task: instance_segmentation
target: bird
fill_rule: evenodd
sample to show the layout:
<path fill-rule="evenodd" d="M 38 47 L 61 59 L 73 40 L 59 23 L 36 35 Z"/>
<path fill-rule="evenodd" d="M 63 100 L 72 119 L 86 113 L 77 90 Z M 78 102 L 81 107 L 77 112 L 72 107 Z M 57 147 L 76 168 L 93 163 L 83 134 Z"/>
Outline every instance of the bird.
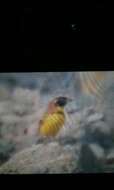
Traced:
<path fill-rule="evenodd" d="M 58 97 L 56 97 L 50 101 L 47 107 L 47 109 L 44 114 L 42 118 L 39 122 L 38 132 L 41 137 L 52 137 L 52 138 L 56 136 L 59 132 L 62 127 L 64 126 L 66 118 L 65 117 L 65 111 L 64 109 L 68 102 L 72 101 L 72 99 L 68 97 L 60 96 Z"/>
<path fill-rule="evenodd" d="M 64 125 L 66 121 L 65 112 L 64 108 L 69 101 L 70 100 L 71 102 L 71 98 L 64 97 L 60 96 L 55 98 L 49 102 L 47 109 L 39 123 L 38 131 L 41 136 L 51 137 L 49 136 L 55 137 Z M 107 86 L 106 86 L 108 78 L 112 77 L 111 76 L 111 72 L 100 71 L 96 71 L 94 72 L 91 71 L 87 72 L 79 72 L 79 77 L 81 85 L 81 89 L 83 93 L 86 93 L 86 95 L 90 95 L 95 97 L 97 101 L 96 108 L 97 109 L 101 108 L 101 102 L 103 105 L 103 101 L 105 101 L 106 103 L 105 93 L 107 89 Z M 68 82 L 70 83 L 70 79 Z M 114 77 L 113 73 L 112 74 Z"/>

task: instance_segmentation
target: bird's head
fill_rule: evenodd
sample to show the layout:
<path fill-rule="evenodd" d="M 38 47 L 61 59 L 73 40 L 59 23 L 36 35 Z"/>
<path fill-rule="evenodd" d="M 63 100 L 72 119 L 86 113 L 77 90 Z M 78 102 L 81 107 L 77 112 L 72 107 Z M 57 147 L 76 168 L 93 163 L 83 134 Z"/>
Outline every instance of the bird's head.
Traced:
<path fill-rule="evenodd" d="M 54 100 L 55 105 L 63 107 L 69 102 L 73 100 L 72 99 L 68 97 L 67 97 L 59 96 L 61 97 L 56 97 Z"/>

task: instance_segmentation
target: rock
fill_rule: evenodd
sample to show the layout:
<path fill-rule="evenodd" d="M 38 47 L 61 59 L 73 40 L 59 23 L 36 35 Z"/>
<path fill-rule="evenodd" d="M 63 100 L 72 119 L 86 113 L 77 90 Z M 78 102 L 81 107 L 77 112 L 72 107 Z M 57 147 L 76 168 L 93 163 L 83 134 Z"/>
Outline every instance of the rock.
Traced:
<path fill-rule="evenodd" d="M 0 85 L 0 102 L 6 100 L 8 100 L 9 99 L 11 95 L 9 89 L 2 85 Z"/>
<path fill-rule="evenodd" d="M 105 171 L 108 172 L 114 172 L 114 149 L 111 149 L 108 153 L 106 158 L 105 161 Z"/>
<path fill-rule="evenodd" d="M 107 159 L 113 159 L 114 161 L 114 149 L 110 150 L 110 151 L 108 155 L 107 154 Z"/>
<path fill-rule="evenodd" d="M 83 138 L 83 142 L 84 141 L 87 143 L 97 143 L 104 148 L 106 149 L 104 150 L 107 150 L 112 147 L 114 143 L 113 144 L 113 139 L 110 128 L 106 122 L 100 121 L 98 121 L 94 123 L 85 124 L 85 134 Z"/>
<path fill-rule="evenodd" d="M 95 122 L 99 120 L 103 120 L 104 116 L 102 113 L 96 113 L 92 115 L 87 118 L 88 123 L 90 123 Z"/>
<path fill-rule="evenodd" d="M 110 134 L 111 131 L 110 128 L 107 123 L 102 121 L 97 121 L 99 122 L 94 123 L 91 128 L 91 131 L 94 132 L 96 131 L 101 133 L 104 134 L 108 134 L 106 135 Z"/>
<path fill-rule="evenodd" d="M 81 150 L 79 159 L 78 164 L 79 167 L 82 172 L 85 173 L 92 172 L 90 173 L 103 172 L 104 170 L 104 166 L 102 161 L 104 157 L 104 150 L 99 145 L 95 144 L 83 144 Z"/>
<path fill-rule="evenodd" d="M 25 174 L 44 173 L 71 173 L 74 171 L 76 171 L 77 165 L 77 160 L 74 149 L 70 148 L 70 146 L 64 147 L 65 146 L 60 146 L 59 143 L 55 142 L 56 143 L 52 143 L 44 144 L 34 145 L 30 148 L 26 149 L 23 151 L 19 153 L 18 153 L 14 156 L 6 163 L 0 168 L 0 173 L 3 174 Z"/>
<path fill-rule="evenodd" d="M 14 151 L 15 151 L 15 147 L 14 143 L 7 141 L 6 141 L 2 139 L 0 139 L 0 165 L 7 161 L 11 156 Z"/>
<path fill-rule="evenodd" d="M 98 159 L 99 160 L 104 158 L 104 149 L 100 146 L 99 145 L 94 143 L 95 144 L 90 144 L 89 147 L 90 149 L 93 153 L 97 160 Z"/>
<path fill-rule="evenodd" d="M 82 112 L 83 116 L 83 117 L 87 117 L 91 115 L 92 113 L 92 116 L 95 112 L 95 110 L 93 106 L 85 108 Z"/>

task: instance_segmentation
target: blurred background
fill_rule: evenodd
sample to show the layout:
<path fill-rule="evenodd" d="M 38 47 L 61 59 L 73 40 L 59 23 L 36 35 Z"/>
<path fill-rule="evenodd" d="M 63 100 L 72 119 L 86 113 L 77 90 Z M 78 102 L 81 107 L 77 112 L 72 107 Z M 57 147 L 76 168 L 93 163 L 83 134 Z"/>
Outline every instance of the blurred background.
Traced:
<path fill-rule="evenodd" d="M 114 144 L 113 119 L 112 121 L 113 116 L 107 119 L 107 115 L 111 116 L 111 113 L 113 113 L 110 108 L 113 107 L 113 95 L 114 89 L 113 87 L 114 81 L 112 77 L 114 76 L 114 72 L 107 72 L 107 80 L 105 80 L 104 95 L 105 102 L 108 104 L 101 103 L 100 108 L 106 107 L 103 109 L 108 112 L 98 113 L 95 112 L 96 103 L 99 99 L 92 95 L 94 94 L 87 94 L 82 91 L 81 81 L 80 76 L 80 72 L 39 72 L 33 73 L 0 73 L 0 166 L 4 163 L 16 153 L 30 146 L 35 143 L 38 138 L 37 132 L 39 119 L 46 108 L 48 102 L 54 97 L 61 95 L 66 95 L 74 98 L 74 102 L 67 107 L 66 108 L 68 114 L 69 112 L 68 121 L 68 125 L 72 126 L 69 131 L 69 127 L 64 130 L 60 132 L 60 136 L 68 136 L 72 137 L 73 135 L 81 141 L 79 142 L 85 146 L 89 144 L 94 143 L 101 148 L 101 149 L 108 154 L 110 150 L 114 150 L 113 146 Z M 83 172 L 92 171 L 93 165 L 89 166 L 86 162 L 86 167 L 85 165 L 85 160 L 92 157 L 87 148 L 87 155 L 84 160 L 83 153 L 85 156 L 85 151 L 87 147 L 82 147 L 80 150 L 79 163 L 81 163 L 81 169 Z M 100 154 L 99 147 L 96 147 L 96 154 Z M 76 126 L 80 127 L 79 133 L 74 131 L 76 130 Z M 97 171 L 101 170 L 95 166 Z M 69 114 L 75 111 L 73 115 Z"/>

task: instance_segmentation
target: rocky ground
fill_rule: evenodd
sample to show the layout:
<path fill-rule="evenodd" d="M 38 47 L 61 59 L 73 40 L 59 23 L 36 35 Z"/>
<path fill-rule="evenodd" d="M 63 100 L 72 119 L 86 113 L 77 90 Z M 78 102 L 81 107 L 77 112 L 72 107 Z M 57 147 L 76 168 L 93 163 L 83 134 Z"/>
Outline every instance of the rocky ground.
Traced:
<path fill-rule="evenodd" d="M 30 88 L 21 86 L 16 86 L 12 88 L 9 86 L 1 85 L 0 88 L 0 166 L 0 173 L 20 173 L 18 174 L 27 173 L 78 173 L 80 172 L 85 173 L 92 172 L 90 173 L 103 172 L 114 172 L 114 129 L 113 125 L 114 121 L 113 102 L 113 95 L 109 96 L 106 98 L 112 97 L 111 104 L 108 103 L 104 105 L 101 105 L 102 109 L 98 110 L 95 103 L 92 104 L 92 98 L 88 97 L 80 96 L 76 104 L 73 104 L 66 108 L 67 116 L 67 121 L 65 126 L 60 132 L 56 138 L 48 141 L 40 138 L 37 132 L 39 119 L 44 111 L 48 101 L 54 96 L 55 96 L 55 92 L 53 92 L 54 86 L 57 90 L 57 87 L 54 81 L 49 83 L 51 76 L 49 76 L 48 80 L 48 89 L 46 90 L 47 85 L 46 81 L 42 83 L 41 87 L 34 88 Z M 68 83 L 65 83 L 66 87 L 61 93 L 67 92 L 67 94 L 72 95 L 77 101 L 78 93 L 75 93 L 75 89 L 79 89 L 79 86 L 74 82 L 72 86 L 68 87 Z M 84 102 L 83 106 L 79 106 L 82 104 L 79 102 Z M 68 78 L 70 81 L 70 74 Z"/>

